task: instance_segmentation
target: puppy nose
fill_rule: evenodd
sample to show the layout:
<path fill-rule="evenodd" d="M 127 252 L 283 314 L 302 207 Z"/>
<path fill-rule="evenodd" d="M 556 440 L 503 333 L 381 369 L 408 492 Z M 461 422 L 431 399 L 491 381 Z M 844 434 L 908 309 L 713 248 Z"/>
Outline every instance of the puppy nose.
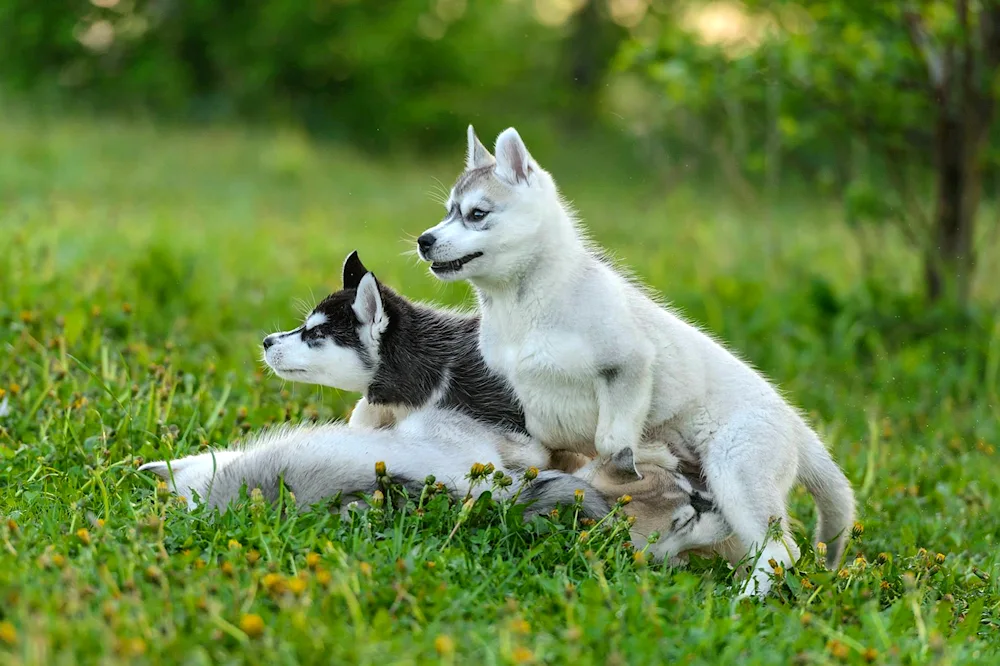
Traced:
<path fill-rule="evenodd" d="M 275 344 L 277 337 L 274 335 L 270 335 L 265 337 L 263 341 L 263 346 L 266 351 L 268 349 Z"/>
<path fill-rule="evenodd" d="M 417 243 L 419 248 L 422 252 L 428 251 L 436 242 L 436 237 L 429 233 L 424 233 L 417 239 Z"/>

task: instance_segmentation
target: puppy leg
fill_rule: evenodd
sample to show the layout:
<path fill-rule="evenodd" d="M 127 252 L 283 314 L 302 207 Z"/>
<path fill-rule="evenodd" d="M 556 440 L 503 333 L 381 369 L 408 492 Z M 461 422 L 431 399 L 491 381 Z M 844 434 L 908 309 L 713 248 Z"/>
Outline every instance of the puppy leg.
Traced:
<path fill-rule="evenodd" d="M 598 421 L 595 440 L 595 446 L 600 459 L 607 460 L 626 448 L 632 448 L 634 452 L 641 453 L 639 446 L 651 406 L 653 381 L 651 363 L 640 354 L 635 354 L 626 362 L 600 369 L 596 381 L 596 392 L 598 403 Z M 637 459 L 637 463 L 645 461 Z"/>
<path fill-rule="evenodd" d="M 709 488 L 719 509 L 737 537 L 748 549 L 751 559 L 760 553 L 741 596 L 752 594 L 754 585 L 758 595 L 765 596 L 770 589 L 771 581 L 766 572 L 772 571 L 768 561 L 772 559 L 780 566 L 789 567 L 798 557 L 798 550 L 788 530 L 786 498 L 796 476 L 798 454 L 793 437 L 779 427 L 780 421 L 767 412 L 754 411 L 739 415 L 721 428 L 708 444 L 704 459 L 704 469 Z M 772 519 L 780 520 L 782 539 L 768 540 L 769 525 Z"/>
<path fill-rule="evenodd" d="M 351 428 L 368 429 L 377 429 L 385 427 L 390 427 L 396 423 L 396 416 L 392 409 L 381 405 L 374 405 L 368 402 L 365 397 L 361 397 L 355 405 L 348 420 L 348 424 Z"/>

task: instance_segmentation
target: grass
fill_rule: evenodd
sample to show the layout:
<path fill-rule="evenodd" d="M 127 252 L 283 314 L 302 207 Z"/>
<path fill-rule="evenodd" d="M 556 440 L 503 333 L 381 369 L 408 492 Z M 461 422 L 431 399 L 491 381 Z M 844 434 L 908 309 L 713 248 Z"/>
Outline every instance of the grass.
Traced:
<path fill-rule="evenodd" d="M 375 159 L 345 149 L 311 144 L 293 132 L 251 133 L 235 129 L 186 130 L 14 116 L 0 125 L 0 401 L 7 406 L 0 427 L 0 661 L 7 664 L 92 663 L 629 663 L 990 663 L 1000 653 L 1000 505 L 996 447 L 1000 440 L 1000 330 L 988 308 L 996 303 L 997 261 L 984 261 L 976 312 L 962 315 L 925 307 L 913 296 L 917 266 L 896 237 L 881 231 L 876 246 L 860 247 L 832 203 L 788 201 L 769 209 L 743 210 L 713 188 L 675 188 L 665 199 L 656 180 L 606 168 L 599 156 L 569 145 L 537 155 L 554 170 L 599 240 L 687 313 L 773 377 L 812 418 L 859 491 L 860 523 L 841 571 L 823 571 L 808 547 L 798 570 L 784 572 L 778 595 L 762 603 L 735 601 L 733 582 L 716 562 L 674 571 L 633 556 L 618 521 L 582 531 L 570 508 L 557 520 L 522 524 L 504 508 L 480 504 L 465 514 L 438 497 L 419 514 L 376 511 L 344 522 L 324 512 L 288 511 L 253 504 L 219 519 L 187 513 L 135 470 L 139 462 L 226 444 L 267 424 L 341 417 L 354 397 L 276 381 L 260 371 L 258 343 L 265 332 L 295 326 L 302 309 L 336 287 L 342 258 L 354 247 L 382 279 L 415 298 L 457 303 L 469 298 L 462 284 L 444 288 L 403 252 L 442 212 L 427 193 L 455 176 L 462 147 L 458 131 L 452 162 L 406 157 Z M 798 490 L 790 502 L 806 539 L 814 520 L 812 501 Z M 869 257 L 877 256 L 878 273 L 860 272 Z"/>

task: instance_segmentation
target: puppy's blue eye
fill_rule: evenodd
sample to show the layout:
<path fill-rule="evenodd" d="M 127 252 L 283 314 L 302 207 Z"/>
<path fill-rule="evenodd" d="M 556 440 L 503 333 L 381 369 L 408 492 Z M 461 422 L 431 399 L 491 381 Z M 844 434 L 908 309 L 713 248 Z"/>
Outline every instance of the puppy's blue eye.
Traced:
<path fill-rule="evenodd" d="M 477 222 L 481 221 L 487 217 L 488 212 L 481 209 L 475 208 L 468 215 L 468 220 Z"/>

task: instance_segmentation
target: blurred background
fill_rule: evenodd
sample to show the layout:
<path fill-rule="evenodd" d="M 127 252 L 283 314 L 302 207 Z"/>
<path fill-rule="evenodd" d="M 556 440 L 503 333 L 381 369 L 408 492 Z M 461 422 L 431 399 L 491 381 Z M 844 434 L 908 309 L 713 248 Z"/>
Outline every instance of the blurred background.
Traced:
<path fill-rule="evenodd" d="M 461 127 L 471 121 L 489 132 L 516 123 L 542 156 L 567 144 L 589 143 L 594 154 L 655 184 L 665 193 L 681 184 L 701 183 L 745 206 L 794 194 L 837 202 L 843 219 L 879 253 L 881 233 L 903 235 L 921 267 L 918 288 L 933 301 L 945 296 L 966 304 L 996 238 L 993 200 L 1000 176 L 995 112 L 1000 52 L 997 2 L 989 0 L 874 3 L 857 1 L 697 0 L 263 0 L 249 4 L 223 0 L 6 0 L 0 8 L 0 82 L 7 116 L 20 107 L 33 115 L 54 111 L 88 114 L 105 122 L 134 117 L 214 126 L 234 122 L 284 128 L 369 151 L 457 154 Z M 979 244 L 987 256 L 976 262 Z"/>
<path fill-rule="evenodd" d="M 808 384 L 837 367 L 858 370 L 829 395 L 895 385 L 903 375 L 921 410 L 943 395 L 996 395 L 1000 362 L 997 196 L 1000 180 L 997 105 L 1000 83 L 1000 3 L 994 0 L 892 2 L 744 0 L 257 0 L 6 0 L 0 4 L 0 244 L 0 308 L 14 331 L 45 312 L 62 317 L 70 342 L 87 333 L 94 310 L 103 312 L 102 338 L 155 348 L 170 340 L 224 366 L 254 370 L 259 335 L 296 324 L 295 298 L 309 305 L 337 286 L 341 259 L 354 247 L 384 280 L 416 298 L 469 302 L 465 285 L 440 286 L 411 256 L 412 238 L 441 218 L 437 198 L 461 169 L 466 124 L 472 122 L 487 145 L 505 126 L 517 126 L 540 164 L 550 169 L 600 241 L 696 320 L 718 333 L 783 382 Z"/>

